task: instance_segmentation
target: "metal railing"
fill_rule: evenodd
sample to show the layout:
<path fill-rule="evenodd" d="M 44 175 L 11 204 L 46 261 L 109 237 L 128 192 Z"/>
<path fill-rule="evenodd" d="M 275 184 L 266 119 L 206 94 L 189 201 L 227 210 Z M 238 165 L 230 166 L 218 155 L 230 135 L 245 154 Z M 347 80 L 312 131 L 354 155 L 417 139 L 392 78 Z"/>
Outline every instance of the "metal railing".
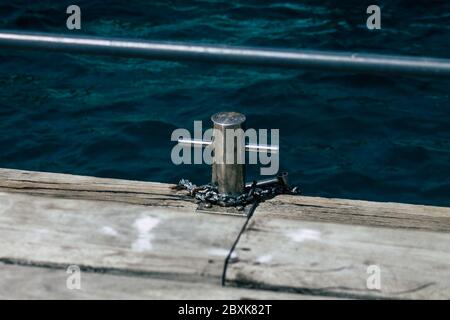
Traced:
<path fill-rule="evenodd" d="M 0 31 L 0 49 L 16 49 L 50 51 L 124 57 L 131 57 L 157 60 L 194 61 L 233 64 L 243 64 L 261 66 L 306 69 L 317 69 L 371 73 L 382 73 L 405 74 L 438 77 L 450 77 L 450 59 L 441 59 L 409 56 L 366 54 L 343 52 L 336 52 L 297 50 L 282 50 L 225 46 L 218 46 L 196 45 L 184 43 L 176 43 L 97 37 L 62 35 L 39 33 L 5 32 Z"/>

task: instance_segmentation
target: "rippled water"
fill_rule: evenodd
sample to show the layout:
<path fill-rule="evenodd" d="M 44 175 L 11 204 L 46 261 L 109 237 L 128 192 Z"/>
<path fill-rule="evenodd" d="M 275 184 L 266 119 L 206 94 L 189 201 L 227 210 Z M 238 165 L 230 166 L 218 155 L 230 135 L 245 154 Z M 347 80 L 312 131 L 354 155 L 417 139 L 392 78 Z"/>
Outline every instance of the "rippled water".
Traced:
<path fill-rule="evenodd" d="M 304 194 L 337 197 L 444 205 L 450 206 L 450 80 L 364 75 L 168 62 L 152 62 L 135 59 L 108 58 L 61 54 L 0 51 L 0 167 L 168 182 L 176 182 L 183 176 L 202 184 L 209 180 L 210 170 L 205 166 L 174 166 L 170 160 L 170 134 L 177 127 L 192 129 L 194 119 L 209 122 L 209 116 L 217 111 L 234 110 L 246 113 L 249 128 L 281 128 L 281 165 L 302 188 Z M 365 28 L 367 2 L 363 1 L 138 1 L 91 1 L 76 1 L 82 10 L 82 31 L 72 33 L 150 39 L 292 48 L 323 49 L 432 56 L 450 58 L 450 4 L 445 1 L 378 1 L 382 8 L 382 31 L 370 31 Z M 11 1 L 0 3 L 0 29 L 66 32 L 65 25 L 67 1 Z"/>

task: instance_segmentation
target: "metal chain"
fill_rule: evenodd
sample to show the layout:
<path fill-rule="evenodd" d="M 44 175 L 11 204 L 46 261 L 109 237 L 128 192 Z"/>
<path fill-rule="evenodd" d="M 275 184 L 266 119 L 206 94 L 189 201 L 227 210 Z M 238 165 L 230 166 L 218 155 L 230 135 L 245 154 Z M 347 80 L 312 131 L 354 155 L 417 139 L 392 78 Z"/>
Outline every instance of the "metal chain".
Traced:
<path fill-rule="evenodd" d="M 270 183 L 263 183 L 255 181 L 249 186 L 247 186 L 241 195 L 235 196 L 220 194 L 216 186 L 209 184 L 198 186 L 186 179 L 181 179 L 177 187 L 179 189 L 184 189 L 188 191 L 190 196 L 196 199 L 197 201 L 212 205 L 212 204 L 227 207 L 243 207 L 251 203 L 264 200 L 280 194 L 299 194 L 299 187 L 291 187 L 286 184 L 288 183 L 283 183 L 283 179 L 275 179 Z"/>

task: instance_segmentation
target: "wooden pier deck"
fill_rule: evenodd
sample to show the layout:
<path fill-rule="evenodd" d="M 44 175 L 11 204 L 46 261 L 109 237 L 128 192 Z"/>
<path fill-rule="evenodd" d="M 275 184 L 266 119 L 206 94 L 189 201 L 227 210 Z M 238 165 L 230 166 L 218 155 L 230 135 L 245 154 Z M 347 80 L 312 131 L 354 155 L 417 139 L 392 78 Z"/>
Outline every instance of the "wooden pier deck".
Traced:
<path fill-rule="evenodd" d="M 260 204 L 249 219 L 243 217 L 197 213 L 195 202 L 182 191 L 176 191 L 168 184 L 118 180 L 60 174 L 0 169 L 0 298 L 6 299 L 294 299 L 355 298 L 422 299 L 450 299 L 450 208 L 428 206 L 282 195 Z M 68 265 L 78 265 L 81 270 L 81 290 L 69 290 L 66 286 Z M 381 272 L 379 289 L 369 289 L 367 268 L 375 264 Z"/>

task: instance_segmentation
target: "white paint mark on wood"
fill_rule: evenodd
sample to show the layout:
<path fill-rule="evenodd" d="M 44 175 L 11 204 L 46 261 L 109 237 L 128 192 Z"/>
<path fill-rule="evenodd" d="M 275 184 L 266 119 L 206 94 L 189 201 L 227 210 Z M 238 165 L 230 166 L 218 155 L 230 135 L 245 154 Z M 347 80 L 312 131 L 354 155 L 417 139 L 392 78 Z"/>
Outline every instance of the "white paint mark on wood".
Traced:
<path fill-rule="evenodd" d="M 135 241 L 133 242 L 132 246 L 132 250 L 137 252 L 141 252 L 150 251 L 152 248 L 151 240 L 152 236 L 150 235 L 146 235 L 139 238 Z"/>
<path fill-rule="evenodd" d="M 273 258 L 273 256 L 269 254 L 265 255 L 264 255 L 257 257 L 256 261 L 260 264 L 267 264 L 271 262 Z"/>
<path fill-rule="evenodd" d="M 110 236 L 117 237 L 119 234 L 115 229 L 109 226 L 103 226 L 100 230 L 101 233 L 105 235 Z"/>
<path fill-rule="evenodd" d="M 160 223 L 160 219 L 153 217 L 148 216 L 137 219 L 134 224 L 135 229 L 138 231 L 138 238 L 133 242 L 132 246 L 132 250 L 137 252 L 141 252 L 148 251 L 152 249 L 152 245 L 151 241 L 154 236 L 151 233 L 152 229 L 153 229 Z"/>
<path fill-rule="evenodd" d="M 288 237 L 292 239 L 292 240 L 296 242 L 315 241 L 320 241 L 321 237 L 321 235 L 320 231 L 311 229 L 305 229 L 301 228 L 296 230 L 289 233 L 288 232 Z"/>
<path fill-rule="evenodd" d="M 140 218 L 135 221 L 134 225 L 136 229 L 137 229 L 139 233 L 149 233 L 160 221 L 160 219 L 154 217 L 146 216 L 147 217 Z"/>

